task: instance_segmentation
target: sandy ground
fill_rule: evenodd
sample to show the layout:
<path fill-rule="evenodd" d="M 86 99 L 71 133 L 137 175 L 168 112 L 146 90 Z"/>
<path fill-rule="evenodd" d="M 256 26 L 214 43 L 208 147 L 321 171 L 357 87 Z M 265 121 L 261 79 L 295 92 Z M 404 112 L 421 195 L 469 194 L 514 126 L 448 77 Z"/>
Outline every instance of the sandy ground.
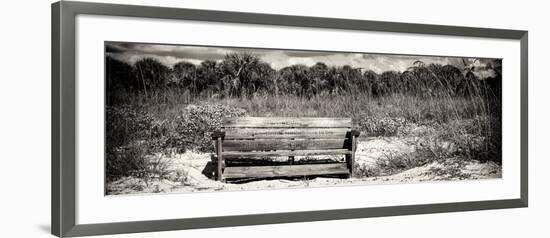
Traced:
<path fill-rule="evenodd" d="M 319 177 L 311 179 L 270 179 L 246 181 L 242 181 L 235 183 L 224 183 L 216 181 L 212 177 L 215 167 L 210 153 L 203 153 L 188 152 L 165 158 L 170 164 L 170 174 L 162 179 L 157 178 L 141 179 L 133 177 L 126 177 L 107 184 L 109 195 L 141 193 L 165 193 L 226 191 L 241 190 L 296 188 L 327 186 L 358 185 L 381 184 L 411 183 L 432 181 L 474 179 L 501 178 L 501 166 L 492 162 L 467 161 L 463 160 L 459 161 L 451 159 L 441 162 L 434 162 L 423 166 L 410 169 L 394 175 L 362 178 L 341 178 Z M 356 164 L 373 167 L 378 159 L 391 154 L 395 155 L 414 152 L 414 147 L 405 140 L 395 137 L 379 137 L 375 138 L 361 138 L 356 153 Z"/>

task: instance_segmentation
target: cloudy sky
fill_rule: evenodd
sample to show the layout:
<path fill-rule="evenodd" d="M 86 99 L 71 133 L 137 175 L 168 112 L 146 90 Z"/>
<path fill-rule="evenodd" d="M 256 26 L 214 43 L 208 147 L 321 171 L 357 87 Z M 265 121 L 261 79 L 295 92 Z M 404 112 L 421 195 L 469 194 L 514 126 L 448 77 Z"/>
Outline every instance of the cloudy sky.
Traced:
<path fill-rule="evenodd" d="M 137 43 L 122 43 L 106 42 L 106 54 L 123 61 L 132 64 L 145 57 L 153 57 L 169 67 L 181 61 L 186 61 L 194 64 L 198 64 L 205 60 L 221 61 L 227 53 L 239 53 L 244 52 L 251 53 L 268 63 L 275 69 L 279 69 L 290 65 L 299 64 L 311 66 L 318 62 L 322 62 L 330 66 L 338 66 L 349 65 L 353 67 L 376 71 L 375 72 L 379 73 L 390 70 L 399 71 L 405 71 L 408 67 L 412 66 L 415 61 L 420 60 L 427 64 L 436 63 L 444 65 L 449 64 L 454 65 L 460 68 L 465 67 L 462 58 L 452 57 L 412 56 L 380 54 L 362 53 L 322 52 L 287 50 L 256 49 L 221 47 L 207 47 L 175 45 L 147 44 Z M 495 73 L 491 70 L 482 70 L 488 62 L 495 66 L 500 64 L 502 60 L 490 59 L 465 59 L 467 63 L 478 67 L 478 76 L 484 77 L 491 76 Z"/>

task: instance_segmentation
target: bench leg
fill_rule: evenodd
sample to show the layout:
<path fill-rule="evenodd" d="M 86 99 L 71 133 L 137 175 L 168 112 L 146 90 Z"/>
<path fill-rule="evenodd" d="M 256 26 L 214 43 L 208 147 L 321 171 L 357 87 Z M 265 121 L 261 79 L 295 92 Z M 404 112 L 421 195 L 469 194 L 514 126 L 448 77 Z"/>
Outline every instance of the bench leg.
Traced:
<path fill-rule="evenodd" d="M 354 168 L 355 160 L 355 153 L 357 145 L 357 139 L 355 136 L 351 136 L 351 147 L 350 149 L 352 153 L 348 155 L 346 155 L 346 162 L 348 167 L 350 171 L 350 178 L 353 177 Z"/>
<path fill-rule="evenodd" d="M 346 164 L 349 170 L 349 177 L 351 178 L 353 175 L 353 155 L 349 154 L 350 155 L 346 155 Z"/>
<path fill-rule="evenodd" d="M 289 156 L 289 161 L 288 159 L 289 165 L 293 165 L 295 160 L 295 156 Z M 296 139 L 294 138 L 290 139 L 294 141 Z M 293 151 L 295 150 L 290 150 Z"/>
<path fill-rule="evenodd" d="M 217 144 L 216 148 L 217 158 L 217 180 L 223 182 L 224 182 L 223 173 L 223 169 L 224 163 L 222 155 L 222 138 L 218 137 L 216 142 Z"/>

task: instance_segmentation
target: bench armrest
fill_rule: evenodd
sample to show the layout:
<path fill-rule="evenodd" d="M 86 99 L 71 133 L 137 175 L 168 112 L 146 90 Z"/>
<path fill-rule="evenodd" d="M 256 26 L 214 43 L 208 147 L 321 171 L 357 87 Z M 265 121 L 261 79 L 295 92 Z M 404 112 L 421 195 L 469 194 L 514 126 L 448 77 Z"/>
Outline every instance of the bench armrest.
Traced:
<path fill-rule="evenodd" d="M 225 136 L 225 132 L 223 131 L 216 131 L 212 133 L 212 139 L 215 140 L 218 138 L 224 138 Z"/>
<path fill-rule="evenodd" d="M 360 135 L 360 131 L 356 130 L 351 130 L 350 135 L 353 137 L 358 137 Z"/>

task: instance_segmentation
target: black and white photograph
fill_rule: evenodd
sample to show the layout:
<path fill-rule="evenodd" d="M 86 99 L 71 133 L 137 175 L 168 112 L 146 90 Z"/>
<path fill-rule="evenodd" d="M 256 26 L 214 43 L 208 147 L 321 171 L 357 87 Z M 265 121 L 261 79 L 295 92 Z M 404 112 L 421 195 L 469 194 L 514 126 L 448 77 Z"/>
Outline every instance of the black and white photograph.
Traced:
<path fill-rule="evenodd" d="M 502 59 L 471 56 L 416 55 L 289 49 L 277 49 L 122 42 L 105 42 L 105 195 L 204 192 L 301 188 L 332 186 L 395 184 L 443 181 L 449 183 L 463 180 L 502 179 Z"/>

